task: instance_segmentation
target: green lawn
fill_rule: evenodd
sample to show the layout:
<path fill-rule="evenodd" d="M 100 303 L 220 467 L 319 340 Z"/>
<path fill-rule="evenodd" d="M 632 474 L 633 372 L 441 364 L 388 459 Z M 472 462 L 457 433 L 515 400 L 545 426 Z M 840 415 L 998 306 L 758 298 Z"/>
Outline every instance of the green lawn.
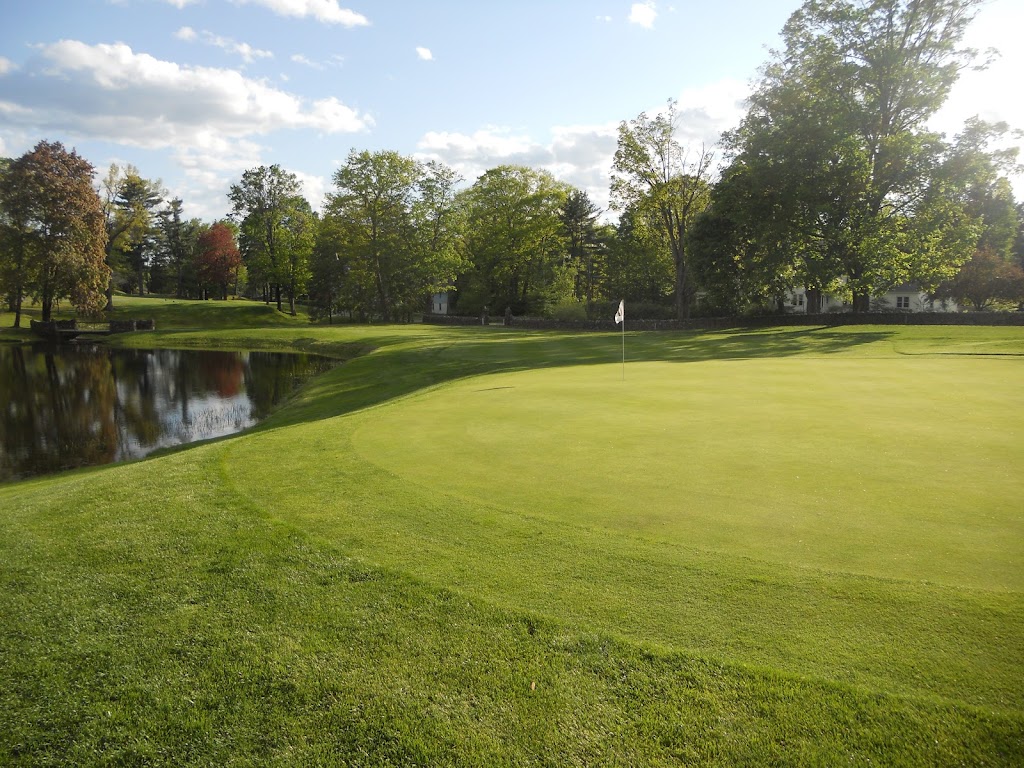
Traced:
<path fill-rule="evenodd" d="M 618 335 L 526 332 L 496 328 L 334 327 L 220 320 L 212 330 L 189 330 L 188 309 L 154 306 L 181 319 L 119 341 L 139 345 L 299 348 L 343 356 L 348 361 L 312 382 L 263 426 L 246 434 L 140 462 L 0 486 L 0 764 L 713 765 L 1013 765 L 1024 760 L 1024 329 L 927 327 L 811 328 L 627 335 L 624 382 Z"/>

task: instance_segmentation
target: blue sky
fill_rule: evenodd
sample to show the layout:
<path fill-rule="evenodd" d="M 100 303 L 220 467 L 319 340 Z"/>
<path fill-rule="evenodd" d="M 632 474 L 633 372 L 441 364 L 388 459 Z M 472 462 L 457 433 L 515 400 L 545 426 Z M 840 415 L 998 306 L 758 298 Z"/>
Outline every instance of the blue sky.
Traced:
<path fill-rule="evenodd" d="M 227 214 L 226 190 L 248 168 L 275 162 L 298 174 L 315 208 L 331 188 L 331 175 L 351 149 L 389 149 L 450 164 L 469 182 L 486 169 L 504 162 L 544 168 L 585 190 L 602 206 L 607 204 L 608 173 L 618 122 L 662 108 L 669 97 L 680 100 L 682 142 L 709 145 L 739 121 L 749 86 L 799 0 L 682 0 L 633 3 L 628 0 L 366 0 L 19 0 L 0 28 L 0 155 L 17 156 L 45 137 L 75 147 L 103 174 L 111 162 L 133 163 L 145 177 L 161 179 L 170 194 L 183 197 L 187 214 L 210 219 Z M 968 42 L 978 48 L 998 47 L 1003 56 L 984 73 L 966 73 L 933 127 L 951 134 L 973 113 L 1024 127 L 1020 80 L 1024 72 L 1019 33 L 1024 27 L 1022 0 L 991 0 L 974 23 Z"/>

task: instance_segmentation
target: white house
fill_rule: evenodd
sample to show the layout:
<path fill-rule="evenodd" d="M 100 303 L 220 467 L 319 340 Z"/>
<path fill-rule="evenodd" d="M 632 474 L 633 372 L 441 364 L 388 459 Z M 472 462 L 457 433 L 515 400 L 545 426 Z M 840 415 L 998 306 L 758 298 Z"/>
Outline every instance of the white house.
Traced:
<path fill-rule="evenodd" d="M 870 311 L 945 312 L 957 312 L 961 309 L 954 300 L 933 300 L 914 283 L 906 283 L 892 288 L 880 296 L 871 298 Z M 802 287 L 791 292 L 786 301 L 786 309 L 790 312 L 802 313 L 807 311 L 806 291 Z M 850 304 L 842 299 L 827 295 L 822 295 L 822 312 L 850 311 Z"/>
<path fill-rule="evenodd" d="M 891 289 L 881 296 L 872 299 L 870 308 L 874 311 L 887 311 L 894 310 L 916 312 L 958 312 L 960 308 L 955 301 L 946 299 L 940 300 L 933 300 L 914 283 L 905 283 Z"/>
<path fill-rule="evenodd" d="M 432 294 L 430 312 L 433 314 L 439 314 L 444 315 L 448 314 L 449 299 L 449 295 L 446 291 L 441 293 Z"/>

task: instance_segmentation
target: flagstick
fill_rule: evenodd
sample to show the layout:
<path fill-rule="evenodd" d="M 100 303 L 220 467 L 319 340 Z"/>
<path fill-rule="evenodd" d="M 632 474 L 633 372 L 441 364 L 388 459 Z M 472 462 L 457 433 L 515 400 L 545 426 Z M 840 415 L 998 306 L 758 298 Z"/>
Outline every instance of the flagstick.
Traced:
<path fill-rule="evenodd" d="M 623 381 L 626 381 L 626 315 L 624 311 L 623 316 Z"/>

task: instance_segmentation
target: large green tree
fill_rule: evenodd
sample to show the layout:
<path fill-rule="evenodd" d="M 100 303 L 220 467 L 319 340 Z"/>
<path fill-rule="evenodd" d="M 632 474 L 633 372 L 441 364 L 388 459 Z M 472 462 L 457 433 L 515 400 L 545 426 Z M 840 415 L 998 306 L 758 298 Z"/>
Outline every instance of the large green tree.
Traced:
<path fill-rule="evenodd" d="M 485 305 L 500 311 L 509 306 L 516 314 L 543 310 L 543 293 L 551 284 L 566 248 L 561 212 L 571 189 L 547 172 L 517 165 L 503 165 L 484 172 L 460 197 L 466 216 L 465 248 L 472 267 L 460 280 L 459 307 L 476 311 Z"/>
<path fill-rule="evenodd" d="M 652 305 L 665 305 L 674 301 L 675 289 L 675 268 L 655 211 L 645 207 L 629 207 L 621 213 L 613 234 L 610 239 L 605 262 L 606 276 L 604 290 L 607 299 L 624 299 L 634 307 L 634 317 L 637 303 Z"/>
<path fill-rule="evenodd" d="M 341 277 L 348 285 L 344 292 L 351 300 L 359 300 L 361 313 L 369 311 L 366 298 L 373 295 L 375 313 L 388 322 L 424 306 L 431 293 L 451 288 L 462 261 L 456 246 L 458 219 L 454 203 L 457 175 L 447 167 L 437 163 L 422 163 L 393 151 L 352 151 L 333 177 L 336 190 L 328 199 L 313 279 L 319 296 L 331 305 L 325 314 L 331 314 L 342 292 Z"/>
<path fill-rule="evenodd" d="M 135 166 L 114 164 L 110 166 L 100 186 L 101 202 L 107 236 L 105 251 L 106 262 L 111 271 L 111 281 L 106 289 L 108 311 L 113 307 L 114 278 L 130 289 L 134 283 L 141 295 L 144 291 L 147 268 L 156 248 L 159 234 L 157 209 L 163 204 L 164 193 L 160 181 L 145 179 Z"/>
<path fill-rule="evenodd" d="M 282 285 L 289 301 L 289 314 L 296 315 L 296 298 L 306 290 L 310 275 L 310 260 L 313 250 L 318 219 L 307 200 L 301 196 L 295 196 L 289 199 L 282 219 L 281 238 L 283 257 L 281 264 Z"/>
<path fill-rule="evenodd" d="M 739 129 L 727 139 L 735 160 L 727 176 L 732 218 L 743 231 L 739 240 L 755 243 L 754 252 L 763 261 L 772 261 L 808 288 L 812 299 L 841 283 L 850 292 L 855 311 L 867 311 L 871 295 L 912 279 L 928 289 L 952 274 L 971 255 L 978 230 L 960 192 L 966 182 L 955 173 L 957 166 L 950 145 L 925 125 L 945 100 L 960 71 L 974 61 L 974 53 L 962 47 L 963 34 L 982 0 L 807 0 L 783 28 L 783 51 L 775 52 L 751 98 L 749 112 Z"/>
<path fill-rule="evenodd" d="M 585 191 L 574 189 L 567 196 L 561 208 L 560 215 L 566 238 L 566 251 L 565 264 L 572 269 L 575 300 L 592 303 L 601 284 L 603 275 L 602 257 L 605 253 L 606 243 L 600 235 L 601 229 L 597 220 L 601 211 Z"/>
<path fill-rule="evenodd" d="M 7 232 L 16 238 L 15 258 L 20 260 L 15 291 L 30 293 L 41 302 L 43 321 L 50 321 L 55 301 L 68 297 L 76 309 L 82 312 L 96 312 L 103 307 L 109 271 L 105 263 L 106 232 L 100 198 L 93 186 L 94 167 L 72 150 L 68 152 L 61 143 L 41 141 L 29 152 L 13 161 L 3 176 L 0 203 L 5 211 Z"/>
<path fill-rule="evenodd" d="M 183 218 L 183 201 L 177 197 L 168 201 L 166 206 L 158 212 L 158 226 L 161 232 L 160 242 L 162 250 L 161 259 L 167 279 L 163 288 L 170 289 L 173 285 L 173 292 L 177 298 L 201 295 L 201 290 L 197 260 L 197 246 L 199 238 L 206 228 L 198 218 L 187 219 Z"/>
<path fill-rule="evenodd" d="M 651 117 L 642 112 L 635 120 L 621 123 L 618 130 L 618 146 L 614 157 L 611 190 L 613 207 L 621 211 L 629 209 L 639 212 L 644 208 L 654 213 L 651 219 L 662 235 L 674 266 L 675 280 L 674 299 L 677 318 L 688 317 L 696 294 L 696 287 L 689 255 L 688 235 L 697 217 L 708 205 L 710 190 L 709 182 L 713 157 L 702 145 L 699 151 L 686 148 L 676 139 L 679 118 L 675 101 L 670 100 L 665 110 Z"/>
<path fill-rule="evenodd" d="M 240 226 L 240 248 L 251 282 L 259 286 L 267 303 L 275 300 L 278 311 L 282 310 L 282 292 L 288 287 L 293 255 L 288 252 L 288 244 L 294 237 L 287 229 L 288 223 L 296 221 L 295 210 L 300 207 L 301 185 L 296 175 L 275 164 L 245 171 L 239 183 L 231 186 L 228 196 L 232 204 L 232 217 Z"/>

